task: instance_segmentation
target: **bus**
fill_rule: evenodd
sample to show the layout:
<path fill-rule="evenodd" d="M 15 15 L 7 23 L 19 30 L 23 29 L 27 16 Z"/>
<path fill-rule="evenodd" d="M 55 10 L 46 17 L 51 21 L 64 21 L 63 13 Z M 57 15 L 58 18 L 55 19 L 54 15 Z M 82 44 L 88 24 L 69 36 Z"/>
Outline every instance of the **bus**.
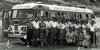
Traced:
<path fill-rule="evenodd" d="M 9 15 L 9 12 L 8 11 L 4 11 L 3 14 L 2 18 L 3 20 L 3 25 L 2 23 L 3 27 L 3 33 L 7 32 L 8 37 L 12 37 L 21 38 L 21 39 L 25 37 L 27 33 L 27 26 L 26 25 L 28 20 L 30 19 L 34 19 L 34 17 L 57 17 L 58 16 L 63 17 L 63 14 L 66 18 L 70 19 L 68 18 L 75 17 L 80 20 L 90 20 L 95 19 L 95 17 L 93 11 L 91 11 L 91 10 L 87 8 L 73 7 L 65 6 L 53 5 L 49 4 L 35 3 L 23 3 L 25 4 L 21 4 L 15 5 L 13 6 L 11 11 Z"/>

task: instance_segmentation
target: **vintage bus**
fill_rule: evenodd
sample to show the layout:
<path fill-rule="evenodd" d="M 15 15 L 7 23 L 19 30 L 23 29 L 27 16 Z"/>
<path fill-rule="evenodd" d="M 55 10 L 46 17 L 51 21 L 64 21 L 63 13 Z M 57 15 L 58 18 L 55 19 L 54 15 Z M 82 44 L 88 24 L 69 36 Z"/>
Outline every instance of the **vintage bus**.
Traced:
<path fill-rule="evenodd" d="M 63 17 L 61 16 L 65 15 L 67 18 L 74 17 L 81 17 L 83 21 L 84 20 L 88 20 L 95 19 L 94 13 L 89 9 L 88 8 L 84 8 L 74 7 L 64 6 L 52 5 L 48 4 L 36 3 L 26 3 L 22 4 L 19 4 L 12 7 L 12 10 L 10 15 L 9 16 L 8 11 L 4 11 L 3 14 L 2 18 L 3 20 L 3 32 L 9 32 L 7 33 L 8 37 L 13 37 L 24 38 L 25 34 L 26 36 L 27 31 L 26 26 L 27 22 L 30 18 L 33 19 L 35 17 L 43 17 L 41 16 L 48 17 L 55 17 L 59 15 L 57 14 L 61 14 L 59 16 Z M 63 12 L 63 15 L 62 14 Z"/>

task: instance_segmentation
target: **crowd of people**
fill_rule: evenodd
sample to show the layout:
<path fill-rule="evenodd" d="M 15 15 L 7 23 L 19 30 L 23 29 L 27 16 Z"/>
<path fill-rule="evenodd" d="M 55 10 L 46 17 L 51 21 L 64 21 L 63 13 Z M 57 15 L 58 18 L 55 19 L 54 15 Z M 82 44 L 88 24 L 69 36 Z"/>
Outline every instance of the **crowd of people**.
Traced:
<path fill-rule="evenodd" d="M 91 19 L 92 20 L 84 20 L 80 19 L 82 20 L 76 19 L 66 19 L 62 18 L 64 19 L 60 18 L 62 19 L 57 19 L 53 17 L 51 18 L 43 17 L 45 18 L 35 18 L 31 20 L 28 21 L 27 26 L 27 47 L 34 46 L 42 46 L 57 45 L 67 45 L 74 44 L 80 46 L 88 47 L 96 45 L 96 34 L 95 34 L 96 32 L 95 21 Z"/>

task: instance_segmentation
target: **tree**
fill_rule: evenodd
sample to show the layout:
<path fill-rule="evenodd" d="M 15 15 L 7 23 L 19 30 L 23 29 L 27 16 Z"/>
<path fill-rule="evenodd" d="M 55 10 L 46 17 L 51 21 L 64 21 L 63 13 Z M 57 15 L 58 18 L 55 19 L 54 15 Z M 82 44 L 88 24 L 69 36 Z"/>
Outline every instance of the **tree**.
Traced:
<path fill-rule="evenodd" d="M 96 3 L 96 0 L 90 0 L 91 3 Z"/>

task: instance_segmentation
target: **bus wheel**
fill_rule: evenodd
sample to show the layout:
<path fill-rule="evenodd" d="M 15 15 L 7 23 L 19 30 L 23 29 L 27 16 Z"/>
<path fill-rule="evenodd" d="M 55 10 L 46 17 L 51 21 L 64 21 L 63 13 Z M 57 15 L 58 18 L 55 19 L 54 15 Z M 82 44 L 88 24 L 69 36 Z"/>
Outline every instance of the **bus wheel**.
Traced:
<path fill-rule="evenodd" d="M 22 40 L 21 45 L 22 43 L 27 44 L 27 43 L 26 39 L 22 38 L 20 38 L 21 42 Z"/>

